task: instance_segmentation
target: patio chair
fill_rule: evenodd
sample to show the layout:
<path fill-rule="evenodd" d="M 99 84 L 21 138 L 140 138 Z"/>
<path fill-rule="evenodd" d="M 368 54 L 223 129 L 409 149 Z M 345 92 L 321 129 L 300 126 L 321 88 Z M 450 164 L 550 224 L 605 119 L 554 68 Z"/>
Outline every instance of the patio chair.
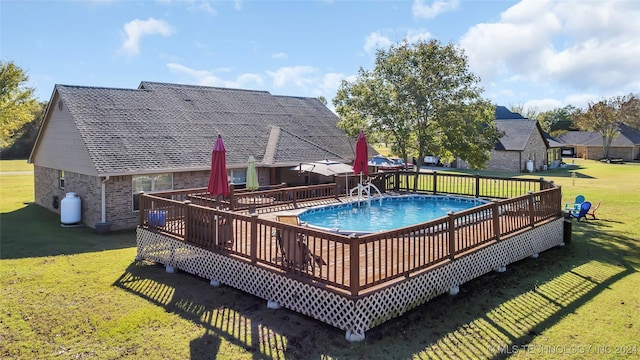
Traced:
<path fill-rule="evenodd" d="M 588 215 L 592 217 L 592 219 L 596 220 L 597 219 L 595 215 L 595 213 L 599 207 L 601 203 L 601 201 L 599 201 L 594 207 L 587 212 L 587 216 Z"/>
<path fill-rule="evenodd" d="M 307 269 L 310 265 L 313 269 L 313 258 L 309 251 L 309 250 L 303 239 L 303 235 L 296 232 L 295 230 L 288 229 L 278 230 L 275 231 L 279 250 L 282 255 L 281 259 L 284 264 L 291 267 L 296 267 L 302 269 Z"/>
<path fill-rule="evenodd" d="M 218 217 L 218 226 L 214 231 L 219 231 L 218 236 L 218 243 L 226 247 L 233 247 L 233 231 L 231 221 L 227 216 L 222 215 Z"/>
<path fill-rule="evenodd" d="M 588 220 L 586 216 L 589 211 L 591 207 L 591 203 L 587 201 L 585 201 L 580 205 L 580 209 L 578 210 L 574 210 L 571 214 L 571 216 L 575 218 L 579 221 L 580 221 L 580 219 L 584 217 L 586 221 L 587 220 Z"/>
<path fill-rule="evenodd" d="M 585 202 L 585 197 L 582 195 L 577 195 L 574 201 L 574 203 L 566 203 L 565 206 L 565 210 L 571 210 L 569 211 L 579 210 L 581 206 L 581 204 Z"/>
<path fill-rule="evenodd" d="M 296 215 L 277 215 L 276 218 L 277 221 L 293 225 L 301 226 L 301 223 L 298 216 Z"/>
<path fill-rule="evenodd" d="M 315 262 L 319 265 L 327 264 L 318 256 L 312 254 L 306 243 L 305 234 L 301 234 L 294 230 L 288 229 L 278 230 L 275 231 L 279 249 L 282 255 L 282 260 L 289 265 L 293 265 L 302 268 L 308 268 L 310 265 L 313 270 L 314 267 Z M 277 221 L 293 225 L 301 226 L 302 224 L 297 215 L 279 215 L 275 217 Z"/>

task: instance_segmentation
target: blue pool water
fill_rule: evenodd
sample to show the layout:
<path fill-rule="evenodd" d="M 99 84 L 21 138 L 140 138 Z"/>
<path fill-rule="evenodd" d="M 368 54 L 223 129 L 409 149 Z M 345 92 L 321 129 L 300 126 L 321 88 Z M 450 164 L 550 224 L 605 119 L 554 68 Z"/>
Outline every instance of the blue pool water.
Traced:
<path fill-rule="evenodd" d="M 487 202 L 483 200 L 441 196 L 419 195 L 386 197 L 368 202 L 340 204 L 324 206 L 310 209 L 299 214 L 299 219 L 313 227 L 345 233 L 369 233 L 389 230 L 426 222 L 447 215 L 449 211 L 457 212 L 481 205 Z"/>

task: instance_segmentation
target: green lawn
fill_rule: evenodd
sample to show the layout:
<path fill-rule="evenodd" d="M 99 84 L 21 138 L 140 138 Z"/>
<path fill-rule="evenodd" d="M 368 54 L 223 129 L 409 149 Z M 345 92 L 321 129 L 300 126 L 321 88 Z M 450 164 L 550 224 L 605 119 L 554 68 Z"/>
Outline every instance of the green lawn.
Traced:
<path fill-rule="evenodd" d="M 1 234 L 0 249 L 0 359 L 88 358 L 205 359 L 307 359 L 330 358 L 344 359 L 505 358 L 529 359 L 548 358 L 639 358 L 640 320 L 640 229 L 637 223 L 640 204 L 640 164 L 613 165 L 577 159 L 573 166 L 541 173 L 511 175 L 544 177 L 562 186 L 564 202 L 570 202 L 579 193 L 592 202 L 602 201 L 597 220 L 573 222 L 572 242 L 509 266 L 505 273 L 491 273 L 462 285 L 456 297 L 445 295 L 369 331 L 363 343 L 347 343 L 342 331 L 286 309 L 268 310 L 265 301 L 225 286 L 213 289 L 206 280 L 183 273 L 167 274 L 162 266 L 135 260 L 135 232 L 128 231 L 99 235 L 87 228 L 61 228 L 58 216 L 33 204 L 33 174 L 14 173 L 33 169 L 26 162 L 0 161 Z"/>

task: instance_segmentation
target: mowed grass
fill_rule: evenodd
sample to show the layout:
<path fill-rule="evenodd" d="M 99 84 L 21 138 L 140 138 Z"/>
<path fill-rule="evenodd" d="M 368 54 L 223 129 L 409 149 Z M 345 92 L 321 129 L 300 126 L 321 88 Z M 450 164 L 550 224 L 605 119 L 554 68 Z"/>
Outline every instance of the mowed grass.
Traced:
<path fill-rule="evenodd" d="M 286 309 L 268 310 L 266 301 L 225 286 L 213 288 L 207 280 L 183 273 L 167 274 L 162 266 L 135 260 L 135 232 L 128 231 L 99 235 L 87 228 L 61 228 L 58 216 L 33 204 L 33 175 L 7 174 L 21 169 L 20 164 L 0 161 L 1 232 L 0 251 L 0 359 L 76 358 L 221 359 L 309 359 L 326 358 L 351 359 L 468 358 L 639 358 L 640 320 L 640 230 L 637 224 L 640 205 L 640 164 L 608 165 L 593 161 L 575 160 L 575 166 L 534 174 L 512 174 L 519 176 L 545 177 L 562 186 L 564 202 L 570 202 L 579 193 L 592 202 L 602 201 L 597 220 L 572 222 L 573 235 L 570 243 L 508 266 L 505 273 L 490 273 L 462 285 L 457 296 L 444 295 L 399 317 L 368 331 L 364 343 L 347 343 L 343 331 Z"/>

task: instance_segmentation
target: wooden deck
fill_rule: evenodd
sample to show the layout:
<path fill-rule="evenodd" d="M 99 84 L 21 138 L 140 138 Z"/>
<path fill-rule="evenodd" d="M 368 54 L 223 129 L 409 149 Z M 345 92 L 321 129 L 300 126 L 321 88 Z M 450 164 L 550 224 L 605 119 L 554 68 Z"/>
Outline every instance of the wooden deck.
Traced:
<path fill-rule="evenodd" d="M 257 263 L 278 272 L 295 274 L 316 282 L 325 282 L 330 286 L 337 283 L 344 289 L 350 287 L 352 241 L 358 242 L 359 284 L 371 287 L 396 278 L 401 274 L 417 273 L 450 261 L 451 257 L 448 231 L 444 230 L 426 233 L 422 231 L 396 236 L 390 236 L 382 240 L 370 241 L 365 238 L 354 238 L 343 241 L 328 241 L 315 229 L 282 224 L 287 229 L 265 226 L 257 226 Z M 221 225 L 218 239 L 219 251 L 230 256 L 247 259 L 247 254 L 251 254 L 251 230 L 245 222 L 229 219 L 229 223 Z M 296 232 L 296 237 L 302 240 L 311 252 L 312 260 L 305 264 L 286 263 L 278 243 L 276 233 L 283 230 Z M 464 251 L 469 251 L 469 242 L 477 242 L 476 228 L 483 228 L 483 233 L 493 234 L 494 219 L 488 219 L 474 225 L 472 231 L 463 227 L 456 230 L 456 241 L 453 249 L 459 257 Z M 274 221 L 280 214 L 291 214 L 296 215 L 305 209 L 293 209 L 284 211 L 265 212 L 258 215 L 259 219 Z M 180 219 L 167 224 L 167 228 L 174 229 L 173 234 L 184 239 L 185 222 Z M 496 242 L 493 238 L 478 244 L 477 249 Z M 508 218 L 519 219 L 521 216 L 503 215 L 503 220 L 509 221 Z M 209 240 L 215 243 L 215 230 Z M 332 233 L 321 232 L 334 237 Z"/>
<path fill-rule="evenodd" d="M 187 190 L 155 195 L 141 196 L 141 212 L 139 226 L 168 234 L 186 243 L 223 255 L 241 259 L 257 266 L 285 273 L 289 277 L 323 286 L 345 290 L 354 296 L 371 287 L 409 277 L 432 266 L 450 261 L 489 244 L 501 241 L 517 233 L 561 216 L 559 209 L 561 193 L 559 188 L 551 187 L 541 182 L 524 183 L 528 186 L 539 186 L 542 190 L 509 199 L 496 200 L 470 209 L 449 214 L 439 219 L 398 229 L 370 234 L 354 234 L 348 235 L 277 222 L 275 218 L 282 213 L 297 214 L 308 207 L 353 201 L 350 197 L 341 197 L 334 184 L 253 192 L 230 196 L 230 202 L 218 202 L 214 209 L 202 193 Z M 276 199 L 268 205 L 230 209 L 246 200 L 254 197 Z M 283 251 L 277 237 L 285 232 L 288 245 L 291 239 L 301 239 L 288 251 Z M 479 193 L 483 179 L 478 177 L 462 177 L 463 185 L 476 184 L 474 193 Z M 311 252 L 313 261 L 305 261 L 306 248 Z M 154 224 L 158 218 L 166 219 L 161 226 Z"/>

